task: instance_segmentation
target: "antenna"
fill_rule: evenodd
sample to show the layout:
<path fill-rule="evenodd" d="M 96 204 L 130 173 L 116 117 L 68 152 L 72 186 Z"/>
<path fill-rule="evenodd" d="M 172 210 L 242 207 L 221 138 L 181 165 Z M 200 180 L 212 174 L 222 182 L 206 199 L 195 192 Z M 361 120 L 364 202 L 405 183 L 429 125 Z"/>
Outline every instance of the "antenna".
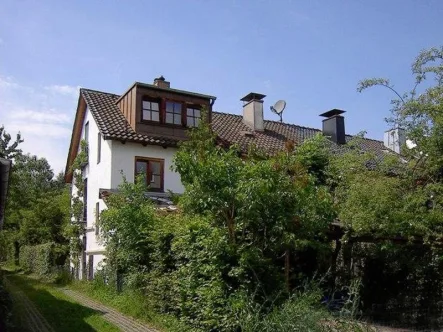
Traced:
<path fill-rule="evenodd" d="M 274 104 L 275 105 L 270 107 L 271 111 L 276 114 L 280 117 L 280 122 L 282 122 L 282 114 L 286 106 L 286 102 L 283 100 L 279 100 Z"/>

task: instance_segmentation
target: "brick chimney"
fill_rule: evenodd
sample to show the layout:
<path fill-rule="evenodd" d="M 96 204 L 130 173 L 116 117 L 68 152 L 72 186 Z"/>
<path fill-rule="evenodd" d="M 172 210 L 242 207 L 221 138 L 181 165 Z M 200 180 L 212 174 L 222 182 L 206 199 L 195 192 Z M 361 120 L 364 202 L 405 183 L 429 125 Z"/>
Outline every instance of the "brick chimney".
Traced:
<path fill-rule="evenodd" d="M 170 82 L 165 80 L 166 79 L 162 76 L 159 77 L 154 79 L 154 85 L 160 88 L 162 88 L 166 89 L 170 88 Z"/>
<path fill-rule="evenodd" d="M 243 105 L 243 122 L 250 127 L 253 131 L 263 131 L 264 129 L 263 101 L 263 98 L 266 97 L 265 95 L 251 92 L 240 100 L 244 102 Z"/>
<path fill-rule="evenodd" d="M 321 116 L 327 118 L 323 120 L 323 134 L 328 137 L 334 142 L 338 144 L 346 144 L 344 117 L 340 115 L 346 112 L 338 109 L 333 109 L 331 110 L 319 115 Z"/>

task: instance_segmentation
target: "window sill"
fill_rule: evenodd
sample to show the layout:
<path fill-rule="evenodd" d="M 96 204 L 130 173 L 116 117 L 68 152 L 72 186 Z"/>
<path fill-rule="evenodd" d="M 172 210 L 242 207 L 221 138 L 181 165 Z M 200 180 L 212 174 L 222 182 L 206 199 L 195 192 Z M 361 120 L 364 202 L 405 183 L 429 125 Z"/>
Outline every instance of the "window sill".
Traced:
<path fill-rule="evenodd" d="M 164 123 L 157 121 L 155 121 L 143 120 L 139 122 L 142 124 L 153 125 L 165 127 L 180 128 L 186 129 L 187 127 L 182 125 L 181 123 L 180 125 L 176 124 Z"/>

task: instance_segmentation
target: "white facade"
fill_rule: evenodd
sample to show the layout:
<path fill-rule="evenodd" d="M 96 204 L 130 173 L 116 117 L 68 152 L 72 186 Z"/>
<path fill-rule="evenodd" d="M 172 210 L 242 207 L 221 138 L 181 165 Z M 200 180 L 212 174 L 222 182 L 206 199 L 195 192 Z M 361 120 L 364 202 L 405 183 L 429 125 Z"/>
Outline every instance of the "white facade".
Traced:
<path fill-rule="evenodd" d="M 81 138 L 88 140 L 88 162 L 83 171 L 83 177 L 87 182 L 87 198 L 86 235 L 86 247 L 80 263 L 80 269 L 78 277 L 82 279 L 82 272 L 85 266 L 93 267 L 93 271 L 95 272 L 104 258 L 105 249 L 100 240 L 96 227 L 97 208 L 101 211 L 106 208 L 105 202 L 99 198 L 99 189 L 117 189 L 123 180 L 122 173 L 126 178 L 128 182 L 134 182 L 135 162 L 136 157 L 164 159 L 164 192 L 169 190 L 175 193 L 183 193 L 184 188 L 181 182 L 179 174 L 170 170 L 176 149 L 150 145 L 145 146 L 135 143 L 122 143 L 118 141 L 104 140 L 101 136 L 99 130 L 95 121 L 88 109 L 86 109 Z M 73 193 L 75 193 L 75 186 L 73 186 Z"/>

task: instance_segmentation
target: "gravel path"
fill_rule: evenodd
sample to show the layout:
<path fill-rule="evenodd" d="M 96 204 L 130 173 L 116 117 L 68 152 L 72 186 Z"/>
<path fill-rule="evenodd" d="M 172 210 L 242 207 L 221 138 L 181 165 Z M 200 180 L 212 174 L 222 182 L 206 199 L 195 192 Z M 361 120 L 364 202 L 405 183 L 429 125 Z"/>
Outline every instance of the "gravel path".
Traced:
<path fill-rule="evenodd" d="M 4 278 L 4 283 L 15 305 L 17 305 L 22 308 L 22 315 L 21 319 L 24 327 L 30 332 L 55 332 L 54 330 L 47 321 L 41 314 L 36 307 L 33 302 L 29 300 L 27 296 L 17 287 L 10 282 L 7 278 Z"/>
<path fill-rule="evenodd" d="M 80 304 L 84 306 L 100 312 L 103 314 L 103 318 L 118 327 L 123 331 L 132 332 L 160 332 L 152 327 L 149 327 L 130 317 L 124 315 L 114 309 L 105 306 L 99 303 L 80 293 L 73 291 L 69 289 L 61 289 L 65 294 L 73 299 Z"/>

